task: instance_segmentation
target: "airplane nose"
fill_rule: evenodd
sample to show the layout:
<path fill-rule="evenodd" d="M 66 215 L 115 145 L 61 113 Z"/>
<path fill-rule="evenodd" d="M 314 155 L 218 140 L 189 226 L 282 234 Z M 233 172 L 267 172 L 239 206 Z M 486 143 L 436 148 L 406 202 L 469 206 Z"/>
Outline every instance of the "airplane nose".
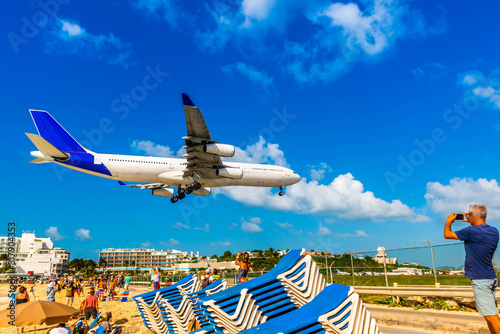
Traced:
<path fill-rule="evenodd" d="M 300 175 L 294 172 L 291 176 L 291 181 L 292 179 L 293 183 L 296 183 L 300 181 L 301 179 Z"/>

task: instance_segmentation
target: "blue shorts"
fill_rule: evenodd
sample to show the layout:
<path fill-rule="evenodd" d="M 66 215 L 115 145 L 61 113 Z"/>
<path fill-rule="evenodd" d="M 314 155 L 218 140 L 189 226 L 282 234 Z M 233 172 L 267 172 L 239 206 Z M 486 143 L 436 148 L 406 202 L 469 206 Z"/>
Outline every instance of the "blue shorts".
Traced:
<path fill-rule="evenodd" d="M 497 315 L 498 313 L 496 306 L 495 295 L 495 291 L 498 283 L 498 279 L 474 279 L 476 280 L 471 280 L 475 299 L 476 304 L 476 308 L 481 316 Z"/>

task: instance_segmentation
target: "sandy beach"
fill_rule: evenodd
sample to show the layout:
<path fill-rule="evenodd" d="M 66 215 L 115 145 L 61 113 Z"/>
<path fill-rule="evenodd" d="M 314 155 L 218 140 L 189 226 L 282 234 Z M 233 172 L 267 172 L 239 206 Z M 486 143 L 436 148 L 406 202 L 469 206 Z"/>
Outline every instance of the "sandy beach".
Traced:
<path fill-rule="evenodd" d="M 112 312 L 112 326 L 122 326 L 124 334 L 131 333 L 152 333 L 142 324 L 142 319 L 136 305 L 130 297 L 152 290 L 148 287 L 143 287 L 135 286 L 131 288 L 128 302 L 114 301 L 109 301 L 99 302 L 99 312 Z M 8 297 L 9 284 L 0 284 L 0 311 L 8 307 Z M 37 284 L 35 287 L 35 295 L 41 300 L 45 300 L 46 296 L 45 290 L 48 286 L 45 284 L 41 285 Z M 73 307 L 78 308 L 85 298 L 89 288 L 85 287 L 85 296 L 79 297 L 75 295 L 74 300 Z M 64 303 L 66 291 L 64 290 L 56 293 L 56 302 Z M 16 333 L 16 327 L 9 328 L 0 328 L 0 333 L 11 334 Z M 51 327 L 44 326 L 36 326 L 36 333 L 46 333 Z M 24 333 L 34 333 L 35 327 L 24 327 Z M 118 289 L 118 296 L 121 296 L 122 290 Z M 30 286 L 24 285 L 29 290 Z"/>

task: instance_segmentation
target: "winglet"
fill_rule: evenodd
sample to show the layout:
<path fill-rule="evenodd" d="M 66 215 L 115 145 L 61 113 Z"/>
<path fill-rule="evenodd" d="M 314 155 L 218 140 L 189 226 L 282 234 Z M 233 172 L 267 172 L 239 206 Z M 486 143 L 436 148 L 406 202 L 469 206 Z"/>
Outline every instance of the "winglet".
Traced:
<path fill-rule="evenodd" d="M 195 106 L 193 102 L 191 100 L 187 94 L 183 93 L 182 92 L 183 105 L 188 106 L 194 107 Z"/>
<path fill-rule="evenodd" d="M 122 186 L 126 186 L 126 184 L 124 182 L 120 181 L 118 181 L 119 185 Z"/>

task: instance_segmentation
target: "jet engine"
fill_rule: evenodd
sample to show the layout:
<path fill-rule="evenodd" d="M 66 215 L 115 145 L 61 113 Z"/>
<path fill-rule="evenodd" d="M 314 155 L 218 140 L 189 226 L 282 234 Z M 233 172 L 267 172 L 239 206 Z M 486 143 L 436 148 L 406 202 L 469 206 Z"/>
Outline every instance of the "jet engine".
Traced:
<path fill-rule="evenodd" d="M 226 178 L 235 179 L 241 179 L 243 176 L 243 171 L 242 169 L 232 168 L 228 168 L 225 167 L 217 169 L 216 174 L 218 176 Z"/>
<path fill-rule="evenodd" d="M 195 190 L 191 193 L 200 196 L 209 196 L 211 193 L 211 188 L 207 187 L 203 187 L 197 190 Z"/>
<path fill-rule="evenodd" d="M 211 143 L 213 144 L 208 144 L 204 145 L 203 150 L 204 152 L 223 157 L 233 157 L 235 153 L 235 147 L 231 145 L 225 144 L 215 143 Z"/>
<path fill-rule="evenodd" d="M 152 195 L 164 197 L 173 197 L 174 195 L 174 189 L 168 188 L 156 188 L 152 190 Z"/>

